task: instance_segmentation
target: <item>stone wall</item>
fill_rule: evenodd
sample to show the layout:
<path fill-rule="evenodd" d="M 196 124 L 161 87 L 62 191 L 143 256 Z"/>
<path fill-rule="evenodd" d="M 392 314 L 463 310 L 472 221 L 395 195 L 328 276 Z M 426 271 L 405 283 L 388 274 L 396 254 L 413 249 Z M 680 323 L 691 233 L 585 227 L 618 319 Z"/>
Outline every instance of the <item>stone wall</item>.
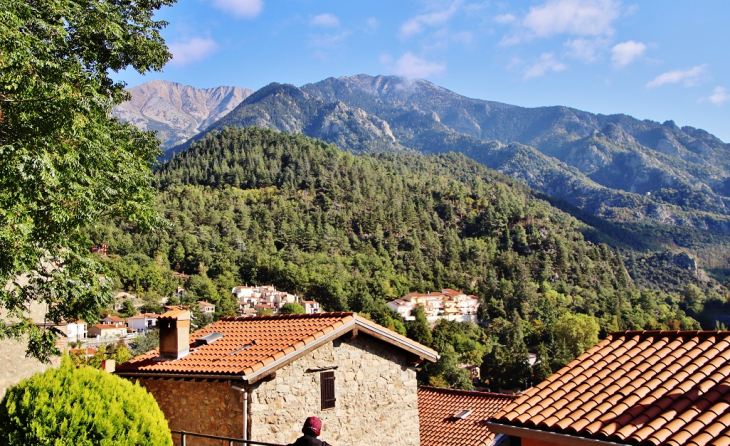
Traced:
<path fill-rule="evenodd" d="M 15 385 L 24 379 L 28 378 L 37 373 L 41 373 L 52 367 L 57 367 L 60 363 L 60 357 L 56 357 L 52 358 L 50 363 L 43 363 L 34 358 L 26 358 L 27 338 L 23 337 L 20 341 L 17 340 L 7 339 L 0 341 L 0 401 L 4 396 L 7 388 Z M 63 353 L 66 349 L 66 338 L 59 338 L 56 344 L 58 349 Z"/>
<path fill-rule="evenodd" d="M 329 342 L 277 371 L 275 379 L 254 385 L 250 393 L 250 440 L 283 444 L 292 443 L 300 434 L 304 420 L 310 416 L 318 416 L 324 423 L 320 438 L 336 446 L 361 445 L 419 445 L 419 428 L 417 398 L 417 384 L 415 370 L 407 366 L 406 352 L 361 333 L 355 340 Z M 314 370 L 335 366 L 336 408 L 321 410 L 319 372 Z"/>
<path fill-rule="evenodd" d="M 144 386 L 155 398 L 168 421 L 171 430 L 192 432 L 224 437 L 243 438 L 243 393 L 236 390 L 226 381 L 163 379 L 139 379 L 140 385 Z M 220 446 L 224 444 L 219 440 L 211 440 L 193 437 L 187 437 L 187 446 Z M 176 445 L 180 445 L 180 435 L 172 435 Z"/>

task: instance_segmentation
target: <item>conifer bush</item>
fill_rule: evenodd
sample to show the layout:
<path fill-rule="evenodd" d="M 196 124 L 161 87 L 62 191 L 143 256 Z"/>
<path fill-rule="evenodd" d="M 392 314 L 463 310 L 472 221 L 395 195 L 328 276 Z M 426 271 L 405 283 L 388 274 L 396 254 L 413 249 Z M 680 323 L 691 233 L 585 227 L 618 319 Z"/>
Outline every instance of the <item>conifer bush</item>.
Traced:
<path fill-rule="evenodd" d="M 0 404 L 0 429 L 4 444 L 9 446 L 40 445 L 172 445 L 171 434 L 165 418 L 153 396 L 140 386 L 105 372 L 85 366 L 76 369 L 67 355 L 59 367 L 34 376 L 9 389 Z"/>

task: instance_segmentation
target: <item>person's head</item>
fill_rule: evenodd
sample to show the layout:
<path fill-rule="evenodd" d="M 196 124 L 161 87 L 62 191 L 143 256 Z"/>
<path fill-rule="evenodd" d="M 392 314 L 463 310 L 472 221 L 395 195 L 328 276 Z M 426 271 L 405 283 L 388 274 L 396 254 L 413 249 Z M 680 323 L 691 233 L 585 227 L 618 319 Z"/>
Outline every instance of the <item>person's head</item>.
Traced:
<path fill-rule="evenodd" d="M 312 435 L 316 437 L 320 435 L 322 423 L 320 419 L 316 416 L 312 416 L 307 418 L 302 429 L 302 433 Z"/>

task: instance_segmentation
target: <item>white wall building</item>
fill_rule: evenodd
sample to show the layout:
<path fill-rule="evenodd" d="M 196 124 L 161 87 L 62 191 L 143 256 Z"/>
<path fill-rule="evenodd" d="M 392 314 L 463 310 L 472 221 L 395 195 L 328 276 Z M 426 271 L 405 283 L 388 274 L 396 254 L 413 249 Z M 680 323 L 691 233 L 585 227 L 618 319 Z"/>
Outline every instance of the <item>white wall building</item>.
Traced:
<path fill-rule="evenodd" d="M 129 328 L 136 331 L 143 331 L 151 329 L 157 327 L 157 319 L 159 315 L 152 313 L 146 313 L 140 314 L 128 318 L 127 323 Z"/>

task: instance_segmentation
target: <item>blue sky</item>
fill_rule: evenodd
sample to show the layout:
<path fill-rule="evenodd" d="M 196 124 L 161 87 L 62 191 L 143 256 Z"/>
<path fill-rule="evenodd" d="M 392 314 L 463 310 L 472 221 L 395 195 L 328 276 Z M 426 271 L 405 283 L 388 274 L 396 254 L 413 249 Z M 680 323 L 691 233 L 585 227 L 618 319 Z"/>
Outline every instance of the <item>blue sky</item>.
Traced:
<path fill-rule="evenodd" d="M 611 0 L 526 0 L 520 1 L 436 0 L 179 0 L 178 4 L 156 15 L 171 23 L 162 33 L 175 57 L 162 72 L 142 76 L 128 71 L 116 75 L 132 87 L 153 79 L 163 79 L 201 88 L 229 85 L 258 89 L 272 82 L 289 83 L 299 86 L 327 78 L 360 74 L 394 74 L 425 79 L 465 96 L 524 106 L 564 105 L 596 113 L 626 113 L 640 119 L 666 120 L 705 129 L 730 143 L 730 53 L 726 47 L 730 41 L 730 0 L 671 0 L 633 1 Z"/>

